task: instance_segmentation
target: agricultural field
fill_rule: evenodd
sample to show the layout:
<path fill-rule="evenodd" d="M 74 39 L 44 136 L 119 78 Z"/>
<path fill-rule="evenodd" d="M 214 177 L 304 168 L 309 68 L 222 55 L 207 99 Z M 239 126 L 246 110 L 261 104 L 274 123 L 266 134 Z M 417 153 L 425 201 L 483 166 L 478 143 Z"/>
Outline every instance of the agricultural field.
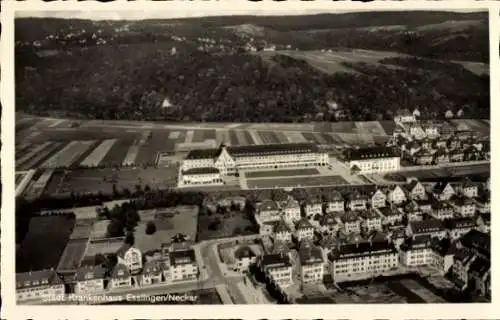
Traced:
<path fill-rule="evenodd" d="M 95 257 L 98 254 L 106 255 L 108 254 L 115 253 L 123 246 L 125 237 L 119 237 L 117 238 L 97 239 L 91 240 L 88 244 L 84 259 L 91 258 Z"/>
<path fill-rule="evenodd" d="M 99 144 L 80 164 L 82 166 L 89 167 L 93 167 L 98 166 L 108 152 L 117 140 L 118 139 L 106 139 Z"/>
<path fill-rule="evenodd" d="M 330 74 L 341 72 L 356 73 L 357 71 L 350 68 L 343 63 L 359 63 L 363 62 L 373 65 L 380 64 L 379 61 L 386 58 L 400 57 L 404 55 L 399 53 L 386 51 L 378 51 L 354 49 L 352 50 L 347 50 L 315 51 L 292 51 L 266 52 L 262 51 L 257 53 L 265 60 L 274 63 L 271 59 L 273 56 L 279 54 L 286 55 L 295 59 L 305 60 L 313 67 L 325 73 Z M 383 65 L 386 67 L 397 68 L 394 66 Z"/>
<path fill-rule="evenodd" d="M 134 232 L 135 240 L 135 246 L 143 252 L 159 249 L 161 244 L 161 243 L 168 242 L 174 236 L 179 233 L 187 236 L 191 239 L 195 239 L 197 233 L 198 223 L 198 206 L 178 206 L 178 207 L 158 209 L 152 210 L 145 219 L 141 214 L 141 220 L 136 228 Z M 146 226 L 149 221 L 154 221 L 156 228 L 156 233 L 149 235 L 145 234 Z"/>
<path fill-rule="evenodd" d="M 80 267 L 82 261 L 86 252 L 88 243 L 88 239 L 71 239 L 67 244 L 62 254 L 61 258 L 57 267 L 57 271 L 63 271 L 74 270 Z"/>
<path fill-rule="evenodd" d="M 318 175 L 319 171 L 314 168 L 305 168 L 303 169 L 288 169 L 284 170 L 262 171 L 256 171 L 246 172 L 245 175 L 246 179 L 263 178 L 279 177 L 298 176 L 303 176 Z"/>
<path fill-rule="evenodd" d="M 85 141 L 72 141 L 68 144 L 62 149 L 58 152 L 53 155 L 40 166 L 43 168 L 61 168 L 59 167 L 67 168 L 69 167 L 92 146 L 96 142 L 93 140 L 87 140 Z"/>
<path fill-rule="evenodd" d="M 332 176 L 319 176 L 297 177 L 285 178 L 263 179 L 247 179 L 247 184 L 249 189 L 260 188 L 287 188 L 294 187 L 317 186 L 344 185 L 350 184 L 345 179 L 338 175 Z"/>
<path fill-rule="evenodd" d="M 177 181 L 178 171 L 177 166 L 171 166 L 169 167 L 161 167 L 157 168 L 153 167 L 143 168 L 123 168 L 119 169 L 107 168 L 82 169 L 72 170 L 68 175 L 61 171 L 54 174 L 46 189 L 45 194 L 48 195 L 62 193 L 66 193 L 72 191 L 76 193 L 94 193 L 100 191 L 104 194 L 112 194 L 113 190 L 113 184 L 116 184 L 117 189 L 122 190 L 126 188 L 133 192 L 137 184 L 143 187 L 147 185 L 152 188 L 158 188 L 163 189 L 177 186 Z"/>
<path fill-rule="evenodd" d="M 16 253 L 16 272 L 24 272 L 54 268 L 58 265 L 59 261 L 68 241 L 70 235 L 75 224 L 75 218 L 69 215 L 33 217 L 30 222 L 29 229 L 25 237 Z"/>
<path fill-rule="evenodd" d="M 45 162 L 48 158 L 57 153 L 65 147 L 66 143 L 62 142 L 53 142 L 45 147 L 41 150 L 27 159 L 20 159 L 18 162 L 16 159 L 16 167 L 24 170 L 31 169 L 35 169 Z"/>
<path fill-rule="evenodd" d="M 478 133 L 479 135 L 484 136 L 490 136 L 490 127 L 489 123 L 485 123 L 483 120 L 475 119 L 455 119 L 457 120 L 453 120 L 449 121 L 454 125 L 457 126 L 465 124 L 469 129 L 474 131 Z"/>

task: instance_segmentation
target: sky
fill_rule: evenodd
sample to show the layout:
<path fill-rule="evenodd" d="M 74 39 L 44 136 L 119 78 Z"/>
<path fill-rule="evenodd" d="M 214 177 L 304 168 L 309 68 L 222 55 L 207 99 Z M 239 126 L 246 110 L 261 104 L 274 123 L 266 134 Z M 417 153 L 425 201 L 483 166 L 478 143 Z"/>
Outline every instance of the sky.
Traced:
<path fill-rule="evenodd" d="M 132 20 L 155 19 L 184 18 L 192 17 L 213 16 L 238 15 L 300 15 L 324 13 L 345 13 L 352 10 L 340 10 L 330 11 L 314 9 L 294 11 L 288 10 L 284 11 L 272 10 L 222 10 L 220 9 L 207 12 L 208 11 L 194 10 L 185 11 L 187 10 L 149 11 L 16 11 L 16 17 L 47 17 L 71 19 L 109 20 Z M 471 12 L 484 11 L 484 9 L 451 10 L 442 10 L 442 11 Z"/>

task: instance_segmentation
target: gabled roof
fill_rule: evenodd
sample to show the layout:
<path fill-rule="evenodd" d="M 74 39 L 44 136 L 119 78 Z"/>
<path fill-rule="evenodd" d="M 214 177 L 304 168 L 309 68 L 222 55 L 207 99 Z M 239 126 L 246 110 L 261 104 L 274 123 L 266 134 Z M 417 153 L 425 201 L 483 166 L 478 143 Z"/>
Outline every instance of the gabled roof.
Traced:
<path fill-rule="evenodd" d="M 103 279 L 105 276 L 106 272 L 106 268 L 105 268 L 101 266 L 85 266 L 87 267 L 82 267 L 77 270 L 76 273 L 76 280 L 79 281 L 84 281 L 98 279 Z"/>
<path fill-rule="evenodd" d="M 369 197 L 365 194 L 363 194 L 356 190 L 348 195 L 349 200 L 353 201 L 354 200 L 368 200 Z"/>
<path fill-rule="evenodd" d="M 298 251 L 299 258 L 301 265 L 315 264 L 319 263 L 323 263 L 323 256 L 322 252 L 320 248 L 308 242 L 304 242 L 306 243 L 301 243 L 300 247 Z"/>
<path fill-rule="evenodd" d="M 439 194 L 443 192 L 448 185 L 454 190 L 450 183 L 446 181 L 440 181 L 434 185 L 433 190 L 434 193 L 438 193 Z"/>
<path fill-rule="evenodd" d="M 235 250 L 234 255 L 236 259 L 241 260 L 245 258 L 252 258 L 256 256 L 256 255 L 253 251 L 249 246 L 244 245 Z"/>
<path fill-rule="evenodd" d="M 274 254 L 266 254 L 262 257 L 261 261 L 261 265 L 264 267 L 291 267 L 290 259 L 289 259 L 288 255 L 281 253 L 276 253 Z"/>
<path fill-rule="evenodd" d="M 132 246 L 128 244 L 124 243 L 118 250 L 116 253 L 116 255 L 117 257 L 124 258 L 124 257 L 126 253 Z"/>
<path fill-rule="evenodd" d="M 152 275 L 157 274 L 163 271 L 164 267 L 164 265 L 162 261 L 154 260 L 150 260 L 152 261 L 148 261 L 144 264 L 143 271 L 143 275 Z"/>
<path fill-rule="evenodd" d="M 286 232 L 290 232 L 290 229 L 286 223 L 282 218 L 281 220 L 279 220 L 275 226 L 275 228 L 274 232 L 277 233 Z"/>
<path fill-rule="evenodd" d="M 399 157 L 399 155 L 395 148 L 391 147 L 381 146 L 383 147 L 365 147 L 357 149 L 350 149 L 345 152 L 345 155 L 348 161 L 363 160 L 383 158 L 394 157 Z"/>
<path fill-rule="evenodd" d="M 335 190 L 329 194 L 328 200 L 329 202 L 344 201 L 344 199 L 342 195 L 339 191 Z"/>
<path fill-rule="evenodd" d="M 359 221 L 359 219 L 358 215 L 354 212 L 346 212 L 341 218 L 342 222 L 346 223 L 350 222 L 354 222 Z"/>
<path fill-rule="evenodd" d="M 128 268 L 125 264 L 121 263 L 118 263 L 114 268 L 111 274 L 111 277 L 114 278 L 129 278 L 131 275 Z"/>
<path fill-rule="evenodd" d="M 296 228 L 297 230 L 302 229 L 310 229 L 314 227 L 312 225 L 307 218 L 301 218 L 297 223 Z"/>
<path fill-rule="evenodd" d="M 37 271 L 33 271 L 22 273 L 16 273 L 16 289 L 22 289 L 35 287 L 49 285 L 53 286 L 54 285 L 58 285 L 63 284 L 62 280 L 57 274 L 54 270 L 41 270 Z"/>
<path fill-rule="evenodd" d="M 388 241 L 378 241 L 370 242 L 361 242 L 345 244 L 340 245 L 331 252 L 328 256 L 329 260 L 333 261 L 344 258 L 354 258 L 360 256 L 367 256 L 381 254 L 389 254 L 387 253 L 396 254 L 397 251 L 393 244 Z"/>
<path fill-rule="evenodd" d="M 476 226 L 476 222 L 474 218 L 454 218 L 456 219 L 452 219 L 448 220 L 447 225 L 448 228 L 451 229 L 472 228 Z"/>
<path fill-rule="evenodd" d="M 395 216 L 401 216 L 402 214 L 401 210 L 400 210 L 396 207 L 387 206 L 387 207 L 378 208 L 379 212 L 386 217 Z"/>
<path fill-rule="evenodd" d="M 364 210 L 363 210 L 358 214 L 364 219 L 380 219 L 380 217 L 378 213 L 375 209 L 371 208 L 370 209 Z"/>
<path fill-rule="evenodd" d="M 414 234 L 433 232 L 440 231 L 444 230 L 444 226 L 442 221 L 437 219 L 427 219 L 429 220 L 413 221 L 409 223 Z"/>
<path fill-rule="evenodd" d="M 259 207 L 259 210 L 262 211 L 274 211 L 279 210 L 279 206 L 278 205 L 275 201 L 271 200 L 265 200 L 263 201 L 262 201 Z"/>
<path fill-rule="evenodd" d="M 196 260 L 195 253 L 193 249 L 188 249 L 190 250 L 174 251 L 169 253 L 170 264 L 173 266 L 191 264 L 195 262 L 196 262 Z"/>

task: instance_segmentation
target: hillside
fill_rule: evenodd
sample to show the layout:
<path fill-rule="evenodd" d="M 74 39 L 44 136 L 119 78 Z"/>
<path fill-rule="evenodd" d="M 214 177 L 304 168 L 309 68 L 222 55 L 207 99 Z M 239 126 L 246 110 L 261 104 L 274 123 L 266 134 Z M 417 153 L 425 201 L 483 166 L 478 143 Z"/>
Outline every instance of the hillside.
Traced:
<path fill-rule="evenodd" d="M 134 21 L 101 21 L 50 19 L 16 19 L 16 110 L 43 115 L 57 113 L 78 118 L 147 120 L 264 122 L 292 122 L 391 119 L 394 111 L 402 107 L 423 109 L 423 118 L 442 117 L 447 110 L 464 112 L 464 117 L 489 116 L 489 76 L 472 70 L 484 70 L 489 57 L 487 13 L 409 12 L 355 13 L 278 17 L 246 16 Z M 262 48 L 271 44 L 277 47 L 276 56 L 264 59 L 244 48 L 250 44 Z M 328 101 L 335 101 L 342 109 L 341 113 L 329 109 Z M 324 51 L 343 52 L 341 57 L 333 55 L 324 59 Z M 166 98 L 172 103 L 171 109 L 160 108 Z M 383 61 L 385 57 L 396 58 L 400 56 L 406 59 Z M 369 52 L 370 58 L 363 57 L 363 52 Z M 285 53 L 285 47 L 295 54 Z M 452 64 L 448 60 L 461 61 Z"/>

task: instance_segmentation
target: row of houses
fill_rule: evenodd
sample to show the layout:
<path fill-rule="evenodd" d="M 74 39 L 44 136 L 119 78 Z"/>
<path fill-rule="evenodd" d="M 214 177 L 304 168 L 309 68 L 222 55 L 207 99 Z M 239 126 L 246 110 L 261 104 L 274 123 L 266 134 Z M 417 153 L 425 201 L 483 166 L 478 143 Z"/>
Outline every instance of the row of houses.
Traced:
<path fill-rule="evenodd" d="M 471 230 L 456 241 L 428 236 L 423 236 L 408 238 L 399 246 L 389 239 L 380 239 L 372 241 L 363 241 L 351 243 L 338 243 L 334 248 L 322 248 L 307 241 L 298 248 L 298 264 L 297 268 L 300 281 L 304 283 L 320 283 L 324 281 L 324 277 L 329 273 L 334 281 L 347 281 L 351 279 L 375 277 L 390 272 L 396 272 L 424 266 L 432 267 L 442 275 L 451 274 L 451 278 L 457 283 L 457 287 L 463 290 L 467 288 L 475 291 L 484 296 L 490 295 L 490 275 L 489 248 L 484 248 L 481 253 L 475 252 L 471 243 L 476 243 L 482 239 L 489 239 L 489 234 L 475 230 Z M 265 254 L 257 260 L 259 266 L 269 280 L 279 288 L 283 289 L 294 284 L 294 266 L 290 254 L 283 250 Z"/>
<path fill-rule="evenodd" d="M 79 267 L 71 281 L 65 279 L 54 270 L 45 270 L 20 273 L 16 274 L 16 291 L 17 301 L 39 300 L 52 296 L 61 296 L 67 293 L 84 294 L 97 294 L 109 291 L 137 287 L 172 283 L 197 279 L 198 275 L 198 265 L 195 254 L 190 243 L 186 242 L 176 242 L 168 244 L 163 244 L 159 253 L 153 256 L 144 257 L 139 249 L 129 245 L 125 245 L 116 252 L 117 262 L 111 269 L 104 265 L 91 265 Z M 65 290 L 65 284 L 74 289 Z"/>
<path fill-rule="evenodd" d="M 363 227 L 369 231 L 373 229 L 379 229 L 381 225 L 397 225 L 401 224 L 405 215 L 408 221 L 422 220 L 425 214 L 437 220 L 452 219 L 462 217 L 475 217 L 477 212 L 486 213 L 490 211 L 490 198 L 489 183 L 483 184 L 465 180 L 454 185 L 446 182 L 440 182 L 426 187 L 416 179 L 405 185 L 398 185 L 391 187 L 382 187 L 368 193 L 361 193 L 356 190 L 344 197 L 337 191 L 324 195 L 320 198 L 307 199 L 301 202 L 290 196 L 284 201 L 265 200 L 258 204 L 255 216 L 256 221 L 260 226 L 261 233 L 265 235 L 274 232 L 278 226 L 289 225 L 294 225 L 305 218 L 311 221 L 318 221 L 323 232 L 335 232 L 336 227 L 343 225 L 346 233 L 357 232 Z"/>

